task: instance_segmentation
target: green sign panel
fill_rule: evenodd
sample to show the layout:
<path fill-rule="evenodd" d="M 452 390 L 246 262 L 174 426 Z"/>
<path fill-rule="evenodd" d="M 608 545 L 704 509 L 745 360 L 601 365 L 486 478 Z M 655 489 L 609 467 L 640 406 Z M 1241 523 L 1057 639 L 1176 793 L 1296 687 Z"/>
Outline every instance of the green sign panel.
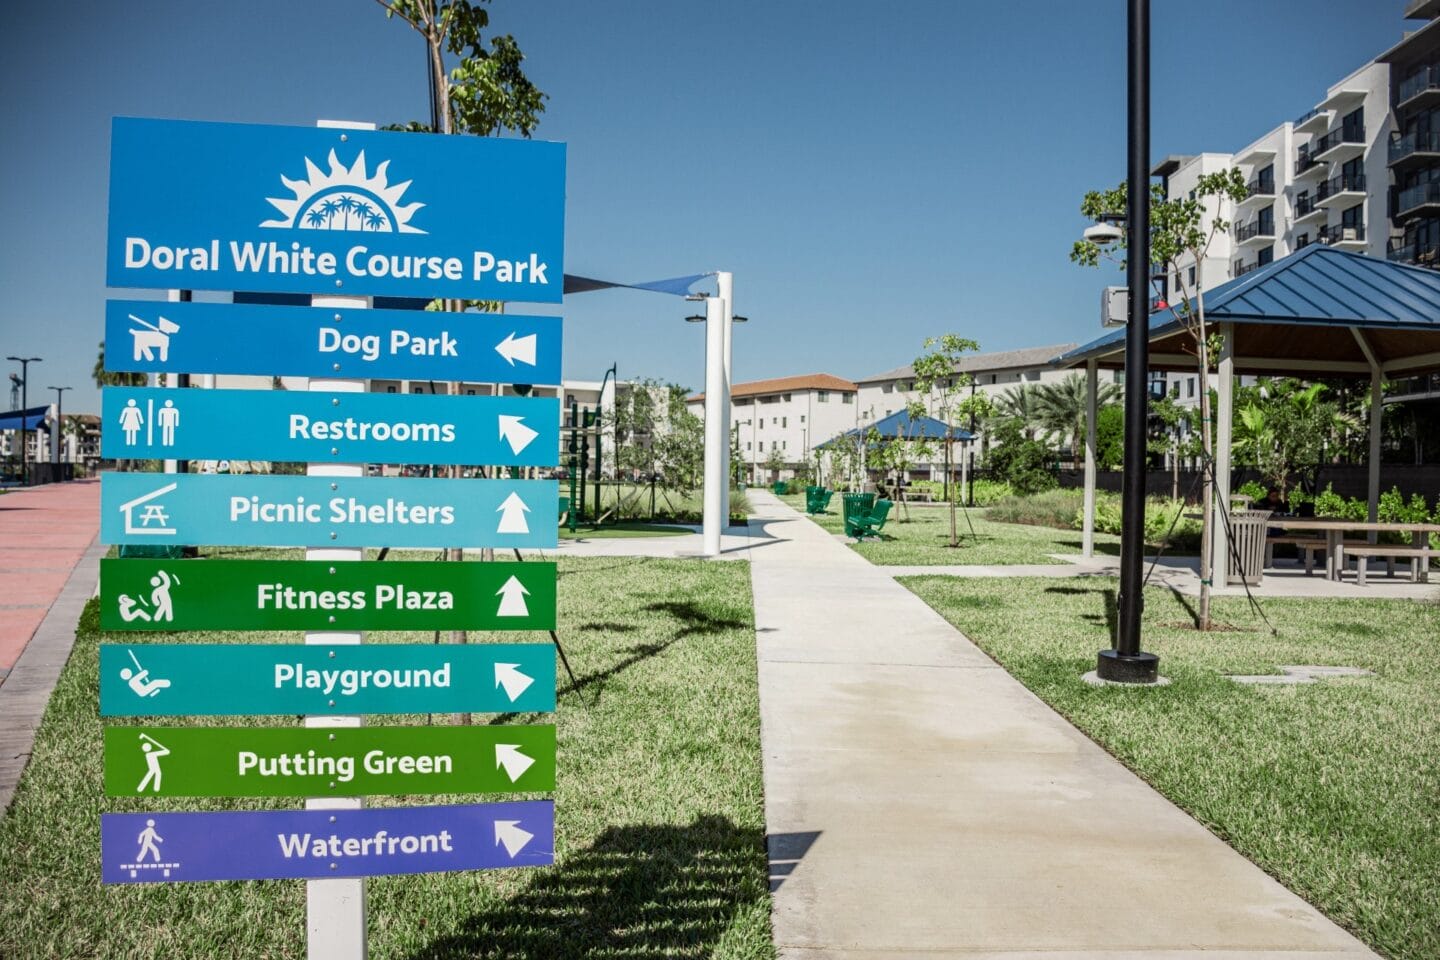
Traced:
<path fill-rule="evenodd" d="M 555 648 L 549 643 L 377 644 L 102 644 L 100 648 L 100 710 L 101 716 L 306 715 L 484 712 L 549 712 L 555 709 Z"/>
<path fill-rule="evenodd" d="M 556 626 L 556 564 L 548 562 L 507 563 L 398 561 L 303 561 L 106 559 L 101 561 L 101 624 L 105 630 L 183 631 L 188 630 L 551 630 Z"/>
<path fill-rule="evenodd" d="M 553 726 L 466 726 L 323 728 L 109 727 L 105 730 L 104 759 L 105 790 L 108 796 L 298 797 L 554 791 L 556 732 Z"/>

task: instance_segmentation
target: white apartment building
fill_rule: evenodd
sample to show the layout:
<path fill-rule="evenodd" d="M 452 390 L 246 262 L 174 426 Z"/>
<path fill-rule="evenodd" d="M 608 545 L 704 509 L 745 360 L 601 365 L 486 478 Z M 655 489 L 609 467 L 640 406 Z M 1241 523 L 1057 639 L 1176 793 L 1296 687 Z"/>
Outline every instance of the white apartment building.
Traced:
<path fill-rule="evenodd" d="M 1053 368 L 1048 361 L 1076 347 L 1073 342 L 966 356 L 955 366 L 955 373 L 970 375 L 974 390 L 988 394 L 993 401 L 1018 385 L 1036 386 L 1061 381 L 1072 373 Z M 873 422 L 905 409 L 913 401 L 923 399 L 914 390 L 914 366 L 906 365 L 858 380 L 858 424 Z"/>
<path fill-rule="evenodd" d="M 856 426 L 856 384 L 827 372 L 733 384 L 731 390 L 731 419 L 732 431 L 752 484 L 780 478 L 764 475 L 764 466 L 777 451 L 786 466 L 784 476 L 792 475 L 795 467 L 807 461 L 816 446 Z M 687 408 L 703 420 L 705 395 L 701 393 L 687 398 Z"/>

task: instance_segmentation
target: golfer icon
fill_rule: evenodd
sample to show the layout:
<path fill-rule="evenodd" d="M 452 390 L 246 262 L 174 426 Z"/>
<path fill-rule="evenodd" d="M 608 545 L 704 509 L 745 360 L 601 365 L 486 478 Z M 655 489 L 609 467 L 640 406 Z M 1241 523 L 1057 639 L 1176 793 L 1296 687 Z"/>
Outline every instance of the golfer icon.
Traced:
<path fill-rule="evenodd" d="M 122 668 L 119 672 L 120 676 L 139 697 L 150 697 L 156 695 L 159 691 L 171 687 L 171 680 L 158 678 L 151 679 L 148 669 L 142 667 L 132 650 L 126 650 L 135 666 L 134 670 L 128 667 Z"/>
<path fill-rule="evenodd" d="M 125 435 L 125 442 L 127 446 L 134 446 L 138 441 L 138 434 L 144 422 L 144 417 L 137 405 L 136 400 L 130 398 L 122 410 L 119 419 L 119 423 Z"/>
<path fill-rule="evenodd" d="M 141 748 L 145 753 L 145 759 L 147 771 L 136 789 L 136 793 L 144 793 L 148 787 L 154 792 L 159 793 L 161 789 L 162 770 L 160 762 L 162 758 L 170 755 L 170 751 L 156 740 L 147 734 L 140 734 Z"/>
<path fill-rule="evenodd" d="M 153 856 L 153 860 L 158 863 L 161 859 L 159 848 L 156 844 L 164 842 L 164 838 L 159 835 L 155 828 L 155 819 L 147 819 L 145 829 L 138 835 L 137 840 L 140 846 L 135 859 L 137 864 L 144 862 L 147 852 Z"/>

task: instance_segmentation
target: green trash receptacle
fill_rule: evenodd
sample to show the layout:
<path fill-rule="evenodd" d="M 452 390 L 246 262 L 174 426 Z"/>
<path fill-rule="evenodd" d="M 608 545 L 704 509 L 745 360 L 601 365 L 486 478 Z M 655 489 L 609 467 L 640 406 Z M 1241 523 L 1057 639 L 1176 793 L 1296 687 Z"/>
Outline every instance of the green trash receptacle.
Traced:
<path fill-rule="evenodd" d="M 785 481 L 775 481 L 772 485 L 773 492 L 778 496 L 785 495 L 788 488 L 788 483 Z"/>

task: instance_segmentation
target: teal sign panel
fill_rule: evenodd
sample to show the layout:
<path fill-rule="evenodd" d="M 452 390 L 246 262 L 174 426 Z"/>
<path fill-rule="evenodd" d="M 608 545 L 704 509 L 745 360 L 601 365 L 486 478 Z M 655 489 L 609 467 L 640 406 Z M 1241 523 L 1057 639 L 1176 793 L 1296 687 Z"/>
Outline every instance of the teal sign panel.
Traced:
<path fill-rule="evenodd" d="M 561 383 L 562 319 L 556 317 L 376 309 L 323 308 L 303 306 L 112 300 L 106 306 L 106 369 L 120 371 L 234 374 L 547 384 Z"/>
<path fill-rule="evenodd" d="M 100 648 L 100 714 L 109 717 L 219 715 L 313 715 L 536 712 L 555 710 L 555 653 L 552 643 L 526 644 L 500 643 L 442 644 L 102 644 Z"/>
<path fill-rule="evenodd" d="M 559 401 L 554 398 L 496 397 L 313 392 L 135 388 L 109 387 L 102 392 L 102 457 L 109 459 L 242 459 L 289 462 L 429 464 L 475 464 L 555 466 L 559 455 Z"/>
<path fill-rule="evenodd" d="M 105 472 L 101 481 L 101 541 L 108 544 L 174 544 L 289 547 L 319 545 L 353 547 L 437 548 L 442 547 L 555 548 L 558 536 L 558 484 L 552 480 L 512 480 L 254 475 L 208 475 Z"/>
<path fill-rule="evenodd" d="M 558 302 L 563 294 L 564 144 L 486 137 L 440 137 L 398 132 L 117 118 L 112 123 L 107 256 L 108 286 Z"/>

